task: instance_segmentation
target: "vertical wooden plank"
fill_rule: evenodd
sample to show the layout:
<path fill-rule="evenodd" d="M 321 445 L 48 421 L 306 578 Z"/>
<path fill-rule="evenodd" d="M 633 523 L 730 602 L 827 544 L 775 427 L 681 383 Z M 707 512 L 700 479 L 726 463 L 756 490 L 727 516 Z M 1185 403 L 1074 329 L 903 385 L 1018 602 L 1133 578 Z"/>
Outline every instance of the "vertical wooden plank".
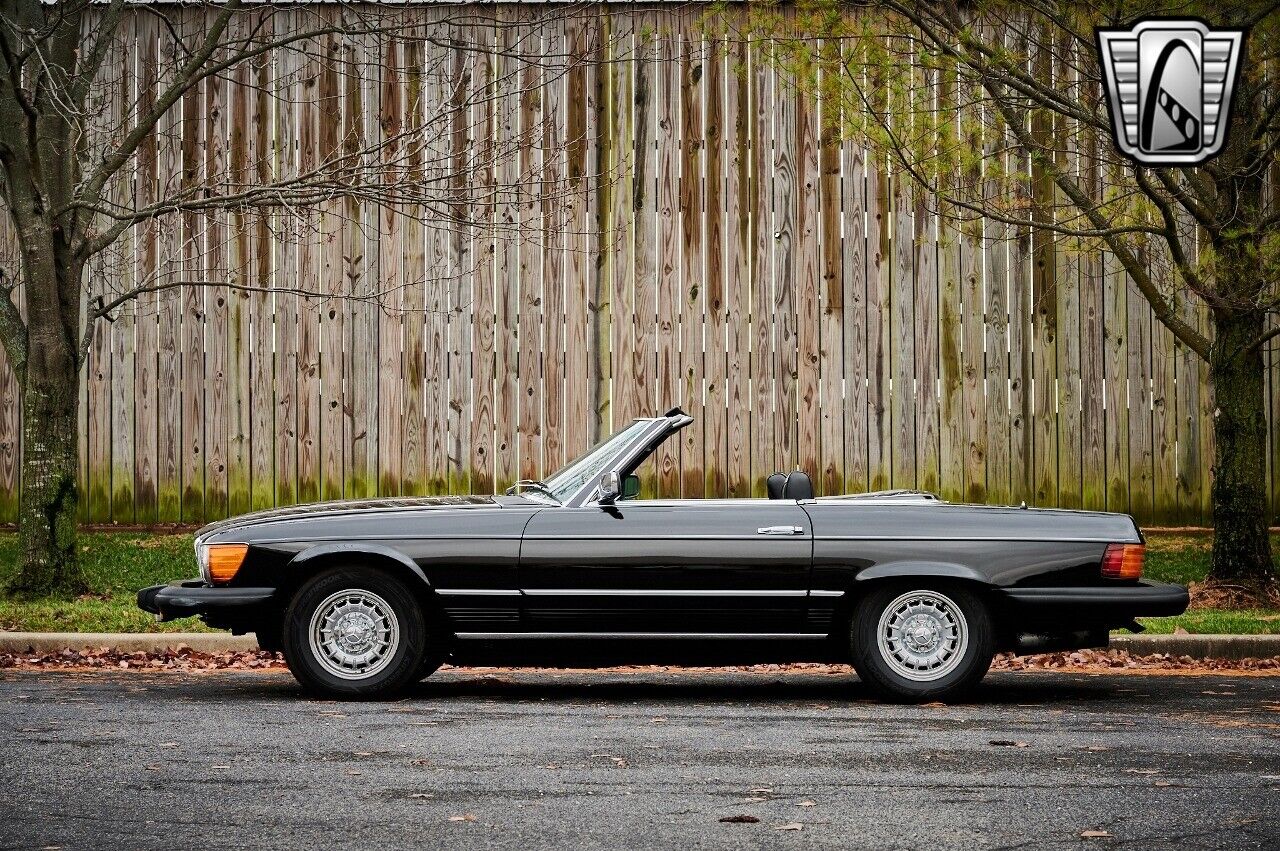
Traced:
<path fill-rule="evenodd" d="M 1034 349 L 1032 380 L 1033 407 L 1032 438 L 1035 485 L 1034 500 L 1036 505 L 1055 506 L 1058 497 L 1057 354 L 1059 265 L 1055 238 L 1050 230 L 1035 227 L 1032 232 L 1033 300 L 1032 344 Z M 1055 194 L 1052 176 L 1033 158 L 1032 165 L 1032 215 L 1034 223 L 1047 224 L 1052 223 Z M 1032 56 L 1032 73 L 1042 83 L 1052 84 L 1052 57 L 1050 51 L 1048 26 L 1041 25 L 1036 34 L 1036 47 Z M 1038 111 L 1032 115 L 1031 132 L 1038 145 L 1052 150 L 1054 131 L 1052 120 Z"/>
<path fill-rule="evenodd" d="M 961 276 L 961 227 L 962 211 L 944 205 L 937 226 L 938 259 L 937 263 L 939 327 L 939 403 L 940 413 L 939 460 L 940 471 L 939 492 L 943 499 L 957 501 L 968 499 L 966 472 L 969 453 L 965 414 L 966 375 L 962 349 L 965 344 L 963 304 L 965 290 Z M 962 145 L 963 122 L 976 120 L 968 112 L 965 119 L 958 119 L 961 95 L 958 89 L 957 73 L 953 67 L 946 67 L 939 72 L 938 98 L 940 117 L 939 134 L 951 145 Z M 955 192 L 962 178 L 957 168 L 940 175 L 945 192 Z"/>
<path fill-rule="evenodd" d="M 454 82 L 449 124 L 452 170 L 450 180 L 452 225 L 450 229 L 450 261 L 453 277 L 449 285 L 449 400 L 447 413 L 448 435 L 448 492 L 464 494 L 472 492 L 470 471 L 472 402 L 472 311 L 470 287 L 474 271 L 471 236 L 465 223 L 470 213 L 465 200 L 470 189 L 468 180 L 472 148 L 469 138 L 471 132 L 470 103 L 476 97 L 473 53 L 476 31 L 464 22 L 451 28 L 453 44 L 451 59 Z"/>
<path fill-rule="evenodd" d="M 1009 258 L 1011 231 L 1008 225 L 985 218 L 981 225 L 981 241 L 985 258 L 984 292 L 986 321 L 984 390 L 985 396 L 986 501 L 992 504 L 1007 504 L 1011 502 L 1010 389 L 1010 331 Z M 995 110 L 983 103 L 978 106 L 984 155 L 983 172 L 987 198 L 1003 190 L 994 174 L 1008 174 L 1008 132 Z M 988 38 L 1003 42 L 1004 34 L 999 25 L 987 29 Z"/>
<path fill-rule="evenodd" d="M 864 140 L 850 137 L 842 141 L 841 159 L 842 229 L 841 275 L 843 309 L 840 321 L 843 325 L 845 414 L 845 466 L 842 489 L 847 492 L 859 492 L 868 489 L 869 392 L 868 349 L 868 280 L 869 246 L 867 195 L 867 153 Z"/>
<path fill-rule="evenodd" d="M 593 99 L 588 121 L 592 166 L 597 177 L 593 183 L 594 214 L 592 218 L 592 269 L 589 308 L 591 312 L 588 371 L 589 405 L 593 414 L 589 424 L 589 443 L 597 442 L 610 432 L 613 426 L 612 391 L 613 370 L 611 361 L 613 278 L 612 262 L 613 252 L 613 194 L 615 179 L 616 148 L 620 143 L 614 130 L 616 106 L 613 93 L 615 88 L 617 44 L 621 36 L 618 23 L 610 13 L 599 17 L 598 49 L 594 53 L 598 60 L 589 97 Z"/>
<path fill-rule="evenodd" d="M 300 300 L 294 291 L 298 288 L 300 223 L 294 211 L 282 210 L 273 215 L 272 224 L 275 235 L 275 283 L 279 291 L 273 299 L 273 329 L 275 333 L 273 390 L 275 430 L 274 465 L 275 501 L 282 506 L 297 501 L 298 472 L 299 310 Z M 286 180 L 298 173 L 298 109 L 295 105 L 303 90 L 301 79 L 301 57 L 297 50 L 287 49 L 277 52 L 275 59 L 275 81 L 271 91 L 278 99 L 274 111 L 274 128 L 271 155 L 274 180 Z M 278 35 L 297 33 L 300 22 L 295 11 L 276 14 Z"/>
<path fill-rule="evenodd" d="M 494 447 L 496 484 L 500 491 L 519 478 L 516 432 L 518 420 L 518 302 L 521 285 L 518 243 L 519 208 L 514 188 L 520 181 L 519 141 L 520 63 L 514 55 L 518 48 L 519 31 L 513 24 L 517 10 L 500 6 L 498 10 L 498 39 L 501 46 L 496 59 L 496 105 L 495 127 L 497 151 L 496 175 L 497 179 L 495 226 L 498 230 L 495 272 L 495 338 Z"/>
<path fill-rule="evenodd" d="M 822 484 L 819 469 L 823 461 L 820 384 L 822 359 L 820 332 L 821 328 L 820 233 L 820 148 L 819 105 L 810 93 L 803 92 L 796 95 L 795 183 L 796 201 L 794 277 L 790 283 L 795 290 L 796 328 L 796 380 L 795 384 L 796 442 L 794 453 L 798 467 L 814 478 L 815 484 Z"/>
<path fill-rule="evenodd" d="M 424 210 L 425 260 L 422 369 L 423 381 L 423 489 L 429 493 L 444 493 L 447 487 L 448 321 L 449 284 L 453 273 L 451 262 L 449 222 Z M 447 41 L 439 36 L 447 9 L 434 8 L 427 11 L 427 32 L 431 37 L 424 44 L 422 116 L 418 133 L 422 139 L 422 176 L 441 179 L 450 167 L 450 135 L 444 131 L 447 125 L 441 117 L 447 115 L 451 87 L 457 83 L 451 76 L 451 57 Z"/>
<path fill-rule="evenodd" d="M 213 295 L 206 287 L 185 287 L 182 293 L 182 343 L 181 370 L 182 390 L 181 427 L 182 521 L 191 524 L 205 521 L 211 515 L 206 500 L 207 451 L 209 435 L 206 420 L 208 406 L 205 340 L 205 330 L 208 314 L 206 303 Z M 193 193 L 204 180 L 208 128 L 204 120 L 205 82 L 184 93 L 181 103 L 182 151 L 182 190 Z M 199 280 L 204 275 L 202 250 L 206 219 L 192 211 L 181 215 L 182 273 L 186 279 Z M 182 32 L 185 40 L 192 32 L 203 30 L 204 16 L 199 9 L 185 17 Z"/>
<path fill-rule="evenodd" d="M 766 476 L 778 469 L 774 390 L 776 381 L 773 353 L 773 331 L 774 309 L 772 281 L 773 235 L 771 167 L 773 163 L 773 133 L 775 77 L 768 52 L 776 48 L 767 41 L 753 37 L 748 46 L 752 108 L 753 112 L 750 168 L 751 182 L 750 196 L 754 251 L 751 264 L 751 353 L 752 415 L 751 427 L 752 463 L 752 493 L 764 497 Z"/>
<path fill-rule="evenodd" d="M 403 399 L 404 395 L 402 348 L 403 320 L 401 312 L 404 284 L 402 239 L 404 216 L 389 204 L 380 215 L 379 239 L 380 307 L 378 314 L 378 420 L 378 492 L 383 495 L 402 494 L 403 476 L 402 452 L 404 441 Z M 388 35 L 383 39 L 379 103 L 383 178 L 389 186 L 397 186 L 404 177 L 403 166 L 404 102 L 403 39 Z"/>
<path fill-rule="evenodd" d="M 347 301 L 341 297 L 344 292 L 342 245 L 342 201 L 332 197 L 320 203 L 316 248 L 319 291 L 325 295 L 318 303 L 320 328 L 319 386 L 320 394 L 319 434 L 320 488 L 321 500 L 339 499 L 343 497 L 345 436 L 343 365 Z M 315 106 L 318 122 L 318 168 L 331 179 L 338 174 L 337 161 L 341 154 L 339 136 L 342 126 L 342 41 L 334 34 L 321 37 L 318 97 Z M 338 10 L 322 6 L 315 9 L 323 25 L 338 26 Z"/>
<path fill-rule="evenodd" d="M 232 405 L 236 375 L 228 370 L 233 365 L 231 347 L 240 343 L 232 340 L 231 290 L 223 283 L 212 287 L 207 295 L 208 307 L 206 373 L 208 400 L 206 431 L 208 446 L 206 470 L 206 509 L 211 517 L 225 517 L 229 512 L 229 467 L 232 462 L 232 422 L 237 412 Z M 226 185 L 230 178 L 228 150 L 228 112 L 231 107 L 227 79 L 212 76 L 205 83 L 205 180 L 214 185 Z M 230 281 L 228 218 L 226 212 L 210 212 L 205 215 L 206 247 L 203 264 L 207 281 L 214 282 Z M 210 9 L 207 14 L 212 17 L 216 12 Z"/>
<path fill-rule="evenodd" d="M 180 348 L 182 344 L 183 294 L 182 289 L 172 288 L 157 293 L 158 334 L 157 379 L 157 521 L 176 524 L 182 520 L 182 436 L 181 432 L 182 396 Z M 179 103 L 168 110 L 158 124 L 157 197 L 171 197 L 180 191 L 182 180 L 182 107 Z M 157 244 L 159 284 L 173 288 L 180 280 L 183 255 L 181 217 L 170 215 L 158 220 Z M 178 43 L 173 30 L 158 27 L 157 90 L 163 88 L 172 77 L 177 59 Z"/>
<path fill-rule="evenodd" d="M 726 475 L 727 495 L 732 498 L 750 497 L 752 491 L 751 442 L 750 334 L 751 302 L 750 298 L 752 241 L 750 155 L 751 106 L 746 44 L 743 39 L 729 34 L 726 43 L 726 76 L 724 125 L 725 137 L 725 308 L 728 319 L 726 348 L 727 360 L 728 453 Z"/>
<path fill-rule="evenodd" d="M 656 34 L 658 19 L 654 13 L 642 11 L 636 19 L 632 65 L 633 69 L 633 94 L 630 100 L 631 174 L 630 180 L 633 274 L 630 285 L 629 309 L 625 318 L 615 312 L 615 316 L 631 325 L 627 334 L 632 349 L 618 354 L 629 361 L 630 384 L 615 388 L 615 393 L 628 397 L 619 408 L 636 416 L 652 416 L 665 410 L 655 410 L 657 261 L 656 154 L 656 114 L 655 110 Z"/>
<path fill-rule="evenodd" d="M 297 502 L 315 502 L 321 497 L 322 458 L 321 405 L 321 340 L 320 317 L 324 306 L 322 300 L 311 294 L 321 292 L 323 286 L 321 233 L 322 219 L 317 211 L 302 211 L 298 222 L 297 271 L 297 393 L 296 400 L 297 438 Z M 298 162 L 299 174 L 310 173 L 319 167 L 321 113 L 319 108 L 321 63 L 316 57 L 324 51 L 324 45 L 317 40 L 307 40 L 302 47 L 307 52 L 301 58 L 296 106 Z M 299 15 L 299 27 L 310 29 L 316 25 L 310 10 Z"/>
<path fill-rule="evenodd" d="M 139 304 L 134 301 L 123 304 L 110 326 L 111 344 L 111 518 L 114 522 L 131 523 L 135 518 L 135 334 Z M 109 250 L 104 265 L 106 292 L 117 294 L 129 291 L 136 285 L 134 258 L 136 232 L 129 230 L 124 233 Z M 109 126 L 116 128 L 128 120 L 127 111 L 136 96 L 136 77 L 131 57 L 121 56 L 108 107 Z M 132 183 L 136 160 L 123 168 L 110 182 L 107 195 L 116 203 L 126 207 L 132 203 Z"/>
<path fill-rule="evenodd" d="M 717 35 L 708 35 L 704 40 L 704 124 L 705 248 L 706 290 L 704 302 L 704 415 L 703 494 L 709 498 L 726 497 L 728 490 L 729 414 L 727 388 L 727 361 L 728 305 L 725 253 L 728 223 L 725 218 L 725 55 L 723 39 Z"/>
<path fill-rule="evenodd" d="M 544 152 L 539 144 L 542 135 L 544 84 L 541 60 L 545 55 L 542 27 L 536 25 L 522 29 L 521 59 L 517 77 L 521 92 L 518 121 L 520 175 L 524 183 L 519 189 L 519 242 L 518 351 L 519 394 L 516 433 L 519 478 L 541 479 L 543 469 L 543 439 L 544 381 L 542 353 L 545 349 L 544 329 L 553 316 L 545 312 L 543 265 L 547 248 L 542 235 L 542 187 L 537 177 L 543 173 Z"/>
<path fill-rule="evenodd" d="M 566 176 L 565 325 L 564 408 L 563 448 L 566 458 L 576 457 L 589 445 L 590 423 L 595 417 L 589 394 L 594 382 L 589 373 L 592 334 L 591 321 L 591 280 L 593 199 L 591 155 L 594 145 L 587 123 L 593 119 L 596 65 L 589 60 L 596 37 L 596 22 L 585 15 L 571 15 L 566 22 L 566 57 L 570 65 L 565 78 L 566 91 L 564 139 Z"/>
<path fill-rule="evenodd" d="M 923 189 L 916 188 L 914 202 L 913 238 L 915 333 L 914 379 L 915 416 L 916 488 L 936 493 L 940 485 L 941 465 L 940 453 L 939 342 L 939 296 L 936 200 Z M 915 85 L 911 100 L 911 114 L 917 116 L 916 121 L 928 120 L 929 111 L 935 109 L 938 84 L 936 72 L 922 67 L 912 71 Z"/>
<path fill-rule="evenodd" d="M 700 28 L 694 26 L 690 13 L 684 13 L 680 20 L 681 115 L 682 119 L 680 193 L 681 257 L 680 324 L 681 353 L 681 401 L 687 410 L 700 408 L 704 399 L 705 367 L 706 247 L 702 213 L 704 203 L 705 145 L 701 79 L 706 70 L 706 59 Z M 694 423 L 681 431 L 681 493 L 685 498 L 705 496 L 705 428 L 696 418 Z"/>
<path fill-rule="evenodd" d="M 344 198 L 341 225 L 342 287 L 349 298 L 344 303 L 346 322 L 342 360 L 344 397 L 343 413 L 344 492 L 347 498 L 372 496 L 376 491 L 377 401 L 376 319 L 373 302 L 378 284 L 377 271 L 376 206 L 352 196 Z M 341 40 L 342 124 L 340 146 L 343 156 L 353 161 L 367 159 L 370 140 L 376 138 L 377 82 L 371 78 L 378 65 L 369 58 L 378 56 L 380 47 L 376 34 L 351 34 Z M 345 24 L 359 25 L 349 9 L 340 11 Z"/>
<path fill-rule="evenodd" d="M 1080 376 L 1082 482 L 1081 507 L 1087 510 L 1105 510 L 1107 496 L 1106 459 L 1106 418 L 1104 410 L 1105 346 L 1104 336 L 1106 305 L 1101 251 L 1096 243 L 1087 240 L 1081 245 L 1080 264 L 1080 321 L 1081 325 Z M 1094 194 L 1102 191 L 1099 155 L 1099 140 L 1096 134 L 1085 131 L 1081 148 L 1081 170 L 1086 184 Z"/>
<path fill-rule="evenodd" d="M 1126 272 L 1128 315 L 1128 347 L 1127 356 L 1129 423 L 1129 480 L 1130 512 L 1141 522 L 1146 522 L 1153 518 L 1154 492 L 1153 437 L 1151 361 L 1152 320 L 1148 304 Z"/>
<path fill-rule="evenodd" d="M 867 457 L 871 492 L 892 487 L 893 455 L 890 407 L 892 403 L 891 395 L 893 332 L 891 321 L 892 251 L 891 231 L 892 199 L 887 159 L 883 154 L 875 154 L 874 171 L 868 174 L 867 183 L 868 220 L 872 227 L 868 239 L 868 289 L 867 308 L 869 385 L 868 390 L 868 411 L 869 421 Z"/>
<path fill-rule="evenodd" d="M 1080 383 L 1081 379 L 1081 254 L 1078 240 L 1059 237 L 1057 241 L 1058 355 L 1057 403 L 1058 409 L 1058 506 L 1076 508 L 1081 506 L 1082 448 Z M 1078 131 L 1076 122 L 1058 117 L 1054 129 L 1055 166 L 1071 174 L 1078 174 L 1080 165 L 1076 139 Z M 1053 71 L 1055 84 L 1060 90 L 1071 91 L 1077 86 L 1073 70 L 1064 66 L 1072 55 L 1072 48 L 1059 36 L 1054 53 L 1057 64 Z M 1065 196 L 1058 194 L 1059 202 L 1066 202 Z"/>
<path fill-rule="evenodd" d="M 491 203 L 477 203 L 472 217 L 477 224 L 474 233 L 475 270 L 472 278 L 473 402 L 470 467 L 473 490 L 479 494 L 494 490 L 494 377 L 495 361 L 494 266 L 496 245 L 492 228 L 493 207 Z M 494 93 L 494 57 L 487 49 L 473 54 L 477 98 L 472 110 L 471 124 L 476 128 L 474 182 L 479 188 L 481 198 L 492 198 L 494 139 L 494 118 L 492 97 Z M 487 47 L 494 43 L 494 29 L 488 26 L 476 25 L 476 41 Z"/>
<path fill-rule="evenodd" d="M 1032 186 L 1027 182 L 1018 184 L 1015 190 L 1021 209 L 1026 210 L 1027 225 L 1011 228 L 1009 251 L 1009 282 L 1008 287 L 1009 309 L 1009 383 L 1008 387 L 1010 467 L 1010 503 L 1034 502 L 1035 486 L 1034 476 L 1032 368 L 1033 324 L 1035 285 L 1033 266 L 1031 216 Z M 1029 174 L 1029 165 L 1024 160 L 1015 164 Z"/>
<path fill-rule="evenodd" d="M 820 307 L 819 336 L 820 417 L 821 421 L 819 467 L 813 473 L 817 488 L 824 494 L 840 494 L 846 491 L 844 476 L 847 468 L 845 426 L 851 414 L 845 395 L 845 283 L 843 279 L 843 247 L 840 234 L 842 209 L 840 126 L 839 99 L 829 96 L 820 105 L 818 173 Z M 839 73 L 838 43 L 823 45 L 822 76 Z"/>
<path fill-rule="evenodd" d="M 252 217 L 243 209 L 234 209 L 229 216 L 228 248 L 229 280 L 235 285 L 227 291 L 228 339 L 226 349 L 228 455 L 227 460 L 227 496 L 229 514 L 236 515 L 248 511 L 251 504 L 251 452 L 250 439 L 251 375 L 251 294 L 247 288 L 254 285 Z M 249 159 L 252 129 L 249 118 L 249 105 L 255 80 L 249 63 L 239 63 L 230 73 L 228 100 L 230 114 L 227 125 L 229 186 L 250 186 L 255 180 Z M 239 40 L 247 36 L 250 24 L 245 15 L 235 15 L 228 32 L 231 39 Z"/>
<path fill-rule="evenodd" d="M 1129 416 L 1130 412 L 1130 390 L 1128 376 L 1129 325 L 1127 303 L 1127 276 L 1113 254 L 1105 253 L 1101 257 L 1104 292 L 1104 362 L 1106 390 L 1104 400 L 1106 423 L 1106 470 L 1107 474 L 1106 507 L 1108 511 L 1129 512 L 1130 508 Z"/>
<path fill-rule="evenodd" d="M 664 27 L 657 46 L 658 56 L 653 110 L 657 118 L 656 143 L 657 149 L 656 180 L 657 242 L 659 252 L 655 299 L 656 362 L 655 383 L 656 404 L 660 413 L 681 402 L 680 345 L 680 274 L 681 226 L 677 219 L 680 214 L 680 92 L 679 35 Z M 655 460 L 658 476 L 656 495 L 662 497 L 680 496 L 680 443 L 666 440 L 657 450 Z"/>
<path fill-rule="evenodd" d="M 891 392 L 892 488 L 916 488 L 916 433 L 917 389 L 915 385 L 915 342 L 917 334 L 914 298 L 915 222 L 915 191 L 907 174 L 895 171 L 892 176 L 892 218 L 891 223 L 892 255 L 891 313 L 890 317 L 891 341 L 889 352 L 891 368 Z"/>
<path fill-rule="evenodd" d="M 140 523 L 154 524 L 158 517 L 157 485 L 159 456 L 158 435 L 159 293 L 152 292 L 139 295 L 134 313 L 136 318 L 136 352 L 134 360 L 134 483 L 135 520 Z M 154 109 L 159 68 L 159 34 L 156 17 L 144 14 L 136 20 L 134 49 L 138 79 L 136 92 L 138 113 Z M 143 207 L 154 204 L 158 196 L 160 146 L 157 132 L 153 129 L 138 147 L 133 187 L 133 203 Z M 134 282 L 139 287 L 153 287 L 160 281 L 159 234 L 158 221 L 153 219 L 135 227 Z"/>
<path fill-rule="evenodd" d="M 772 256 L 773 355 L 774 397 L 775 469 L 790 470 L 796 466 L 796 395 L 797 361 L 796 258 L 795 254 L 797 194 L 796 183 L 797 96 L 793 84 L 781 71 L 773 82 L 772 103 L 774 111 L 772 189 L 772 228 L 774 242 Z"/>

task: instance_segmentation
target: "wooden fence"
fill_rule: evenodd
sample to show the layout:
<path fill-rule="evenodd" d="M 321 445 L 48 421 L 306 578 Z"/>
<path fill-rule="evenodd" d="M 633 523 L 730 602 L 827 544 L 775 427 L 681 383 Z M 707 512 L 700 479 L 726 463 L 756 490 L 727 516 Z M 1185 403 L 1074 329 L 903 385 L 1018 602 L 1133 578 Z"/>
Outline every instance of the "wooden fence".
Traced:
<path fill-rule="evenodd" d="M 949 499 L 1128 511 L 1147 521 L 1196 524 L 1207 519 L 1212 405 L 1202 366 L 1163 328 L 1111 257 L 1059 249 L 1052 238 L 995 225 L 959 231 L 934 215 L 927 201 L 858 143 L 821 132 L 822 103 L 794 94 L 754 44 L 707 37 L 697 7 L 639 8 L 629 4 L 518 26 L 529 7 L 477 9 L 503 25 L 465 24 L 487 53 L 428 42 L 475 87 L 512 71 L 502 40 L 520 38 L 547 59 L 518 69 L 523 85 L 493 100 L 474 125 L 498 142 L 536 124 L 547 129 L 508 165 L 567 189 L 558 213 L 536 192 L 497 201 L 470 225 L 428 226 L 361 203 L 301 233 L 227 213 L 182 222 L 205 250 L 187 257 L 164 227 L 139 228 L 122 249 L 136 276 L 166 272 L 224 280 L 230 275 L 312 294 L 202 287 L 150 293 L 95 329 L 82 406 L 84 520 L 94 522 L 195 522 L 282 503 L 384 494 L 494 491 L 518 477 L 541 477 L 625 420 L 680 404 L 698 421 L 660 455 L 645 485 L 650 492 L 696 496 L 760 494 L 768 472 L 798 466 L 810 472 L 820 493 L 922 487 Z M 338 85 L 321 60 L 290 69 L 287 57 L 207 85 L 173 109 L 128 191 L 145 194 L 243 162 L 241 148 L 283 151 L 275 168 L 293 168 L 328 127 L 386 132 L 408 110 L 437 108 L 455 93 L 447 84 L 410 93 L 412 63 L 432 59 L 367 36 L 331 60 L 357 67 L 357 87 Z M 6 369 L 0 393 L 0 519 L 15 516 L 20 432 L 16 383 Z M 168 31 L 136 10 L 135 41 L 117 60 L 128 96 L 153 79 Z M 402 281 L 383 302 L 324 296 L 371 291 L 382 281 Z M 449 8 L 406 8 L 419 25 L 431 27 Z M 184 26 L 200 26 L 199 7 L 173 7 L 169 13 Z M 443 139 L 460 159 L 486 138 Z"/>

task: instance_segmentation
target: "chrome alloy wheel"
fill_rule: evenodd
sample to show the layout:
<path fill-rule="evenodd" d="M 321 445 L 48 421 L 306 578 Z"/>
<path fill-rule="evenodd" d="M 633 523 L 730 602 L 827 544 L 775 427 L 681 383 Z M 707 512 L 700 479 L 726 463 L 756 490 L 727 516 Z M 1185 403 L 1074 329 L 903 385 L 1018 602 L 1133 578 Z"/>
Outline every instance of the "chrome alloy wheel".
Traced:
<path fill-rule="evenodd" d="M 935 591 L 919 590 L 902 594 L 885 607 L 880 617 L 877 630 L 878 651 L 893 672 L 911 681 L 924 682 L 940 679 L 955 669 L 963 659 L 968 645 L 968 625 L 958 605 L 948 597 Z"/>
<path fill-rule="evenodd" d="M 309 635 L 310 649 L 314 657 L 327 672 L 339 678 L 350 680 L 366 679 L 383 670 L 394 657 L 400 641 L 400 627 L 393 609 L 382 597 L 366 589 L 345 589 L 332 594 L 317 606 L 310 622 Z"/>

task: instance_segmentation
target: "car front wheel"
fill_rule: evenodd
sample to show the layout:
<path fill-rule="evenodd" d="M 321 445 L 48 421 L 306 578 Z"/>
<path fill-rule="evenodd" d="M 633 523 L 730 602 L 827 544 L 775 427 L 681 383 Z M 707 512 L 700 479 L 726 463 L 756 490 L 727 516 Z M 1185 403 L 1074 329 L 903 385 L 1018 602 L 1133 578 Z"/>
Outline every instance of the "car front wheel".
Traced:
<path fill-rule="evenodd" d="M 917 702 L 957 698 L 977 684 L 987 672 L 994 654 L 994 639 L 990 615 L 982 600 L 965 587 L 956 586 L 915 587 L 900 585 L 873 588 L 857 605 L 851 625 L 852 660 L 861 680 L 881 698 L 901 702 Z"/>
<path fill-rule="evenodd" d="M 337 567 L 319 575 L 302 587 L 286 609 L 283 634 L 283 652 L 293 675 L 308 691 L 330 697 L 371 698 L 391 695 L 417 679 L 425 652 L 427 631 L 421 608 L 407 587 L 396 579 L 378 571 L 353 567 Z"/>

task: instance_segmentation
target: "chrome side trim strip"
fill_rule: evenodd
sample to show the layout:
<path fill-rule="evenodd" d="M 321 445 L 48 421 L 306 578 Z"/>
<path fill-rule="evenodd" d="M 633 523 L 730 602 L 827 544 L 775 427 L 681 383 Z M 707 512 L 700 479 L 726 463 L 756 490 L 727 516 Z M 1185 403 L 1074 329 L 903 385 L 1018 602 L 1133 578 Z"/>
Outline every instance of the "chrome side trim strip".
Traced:
<path fill-rule="evenodd" d="M 747 640 L 751 639 L 778 640 L 796 639 L 801 640 L 824 640 L 830 636 L 826 633 L 721 633 L 637 632 L 457 632 L 456 638 L 466 640 L 547 639 L 678 639 Z"/>
<path fill-rule="evenodd" d="M 845 595 L 846 591 L 836 590 L 812 590 L 809 592 L 811 597 L 841 597 Z"/>
<path fill-rule="evenodd" d="M 570 541 L 651 541 L 655 542 L 693 540 L 722 541 L 752 541 L 759 544 L 768 542 L 770 536 L 761 537 L 764 533 L 736 535 L 692 534 L 683 535 L 654 533 L 646 535 L 525 535 L 523 541 L 537 540 Z M 800 537 L 803 533 L 788 532 L 785 537 L 781 535 L 772 536 L 780 542 L 806 543 L 810 540 L 808 536 Z"/>
<path fill-rule="evenodd" d="M 953 543 L 976 542 L 1038 543 L 1130 543 L 1112 538 L 1081 538 L 1007 537 L 955 536 L 930 536 L 908 535 L 884 536 L 861 536 L 817 535 L 812 539 L 816 542 L 827 541 L 885 541 L 911 543 L 924 541 Z"/>
<path fill-rule="evenodd" d="M 514 589 L 477 589 L 455 588 L 450 589 L 440 588 L 436 588 L 436 593 L 442 596 L 489 596 L 516 597 L 521 596 L 521 591 Z"/>
<path fill-rule="evenodd" d="M 707 589 L 623 589 L 536 588 L 522 590 L 523 594 L 529 596 L 624 596 L 647 597 L 804 597 L 809 593 L 805 590 L 729 590 Z"/>

